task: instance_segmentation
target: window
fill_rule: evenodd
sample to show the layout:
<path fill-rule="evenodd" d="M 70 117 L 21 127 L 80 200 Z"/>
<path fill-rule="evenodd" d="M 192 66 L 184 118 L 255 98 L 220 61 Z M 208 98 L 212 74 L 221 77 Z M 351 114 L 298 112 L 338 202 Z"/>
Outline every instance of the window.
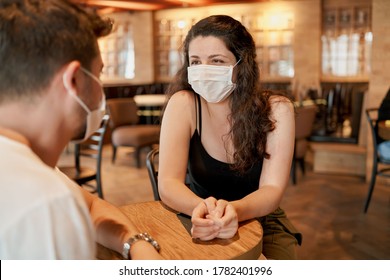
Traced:
<path fill-rule="evenodd" d="M 124 15 L 116 14 L 112 16 L 114 23 L 113 32 L 107 36 L 99 39 L 98 43 L 100 48 L 104 66 L 102 77 L 104 79 L 114 80 L 119 79 L 133 79 L 135 75 L 135 58 L 132 26 L 130 20 Z"/>
<path fill-rule="evenodd" d="M 263 78 L 269 78 L 294 77 L 294 55 L 293 51 L 294 29 L 294 13 L 286 12 L 273 13 L 261 14 L 254 16 L 243 16 L 242 23 L 248 28 L 255 40 L 257 52 L 257 59 Z"/>
<path fill-rule="evenodd" d="M 348 7 L 345 8 L 324 9 L 322 41 L 322 73 L 326 76 L 358 76 L 363 77 L 368 76 L 371 70 L 371 52 L 372 40 L 370 7 Z"/>

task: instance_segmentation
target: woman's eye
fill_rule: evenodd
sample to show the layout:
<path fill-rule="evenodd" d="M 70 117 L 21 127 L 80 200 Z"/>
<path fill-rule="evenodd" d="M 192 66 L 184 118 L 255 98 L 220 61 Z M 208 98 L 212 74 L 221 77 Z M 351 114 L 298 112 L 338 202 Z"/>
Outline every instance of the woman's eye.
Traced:
<path fill-rule="evenodd" d="M 197 65 L 201 63 L 198 61 L 192 61 L 191 60 L 190 65 Z"/>
<path fill-rule="evenodd" d="M 217 59 L 213 59 L 212 62 L 214 64 L 224 64 L 225 62 L 223 60 Z"/>

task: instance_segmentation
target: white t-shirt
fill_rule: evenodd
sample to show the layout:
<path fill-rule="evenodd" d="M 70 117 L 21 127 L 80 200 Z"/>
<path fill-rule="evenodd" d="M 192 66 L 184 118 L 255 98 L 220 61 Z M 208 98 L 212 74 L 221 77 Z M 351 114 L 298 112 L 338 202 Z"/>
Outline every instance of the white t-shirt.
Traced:
<path fill-rule="evenodd" d="M 90 217 L 88 209 L 76 184 L 59 171 L 48 166 L 27 146 L 0 135 L 0 259 L 94 259 L 96 250 L 94 229 Z"/>

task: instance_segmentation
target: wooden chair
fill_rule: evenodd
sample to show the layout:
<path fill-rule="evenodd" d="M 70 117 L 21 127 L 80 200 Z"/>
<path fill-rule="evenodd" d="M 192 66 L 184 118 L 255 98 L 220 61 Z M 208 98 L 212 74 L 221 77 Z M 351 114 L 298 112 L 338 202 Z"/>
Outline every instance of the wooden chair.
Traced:
<path fill-rule="evenodd" d="M 110 126 L 112 130 L 111 141 L 113 149 L 112 162 L 115 162 L 117 149 L 119 147 L 133 147 L 135 150 L 135 156 L 137 167 L 141 168 L 140 153 L 142 148 L 147 147 L 152 147 L 152 145 L 160 143 L 159 142 L 160 125 L 155 125 L 139 124 L 138 107 L 133 98 L 115 98 L 107 100 L 107 106 L 110 117 Z"/>
<path fill-rule="evenodd" d="M 146 165 L 148 172 L 148 173 L 152 187 L 154 198 L 157 201 L 161 200 L 158 189 L 158 162 L 159 148 L 154 148 L 147 154 L 146 159 Z M 185 184 L 189 187 L 191 182 L 189 174 L 187 172 L 185 180 Z"/>
<path fill-rule="evenodd" d="M 146 165 L 148 172 L 148 173 L 152 187 L 154 198 L 154 200 L 158 201 L 161 200 L 159 195 L 158 188 L 158 178 L 157 180 L 158 175 L 157 160 L 159 152 L 159 148 L 154 148 L 156 149 L 153 149 L 147 154 L 146 159 Z"/>
<path fill-rule="evenodd" d="M 75 144 L 74 151 L 75 166 L 67 166 L 59 167 L 59 169 L 78 184 L 81 186 L 86 186 L 92 190 L 89 190 L 93 193 L 98 193 L 99 198 L 104 198 L 103 194 L 102 181 L 101 171 L 102 157 L 102 153 L 104 141 L 104 137 L 107 129 L 107 125 L 109 120 L 109 116 L 105 115 L 102 121 L 101 127 L 92 135 L 85 141 L 81 143 Z M 96 160 L 96 164 L 94 168 L 89 167 L 82 165 L 81 160 L 83 158 L 92 158 Z M 93 186 L 90 181 L 97 181 Z"/>
<path fill-rule="evenodd" d="M 368 213 L 367 212 L 370 202 L 375 185 L 376 177 L 379 176 L 390 178 L 390 161 L 383 158 L 378 151 L 378 146 L 381 142 L 385 141 L 378 133 L 378 108 L 370 108 L 365 111 L 367 119 L 368 120 L 372 138 L 373 151 L 372 158 L 373 162 L 372 163 L 371 179 L 370 180 L 368 192 L 365 203 L 364 208 L 364 213 Z"/>
<path fill-rule="evenodd" d="M 292 164 L 291 173 L 292 181 L 295 186 L 296 182 L 296 177 L 297 170 L 296 166 L 298 162 L 303 174 L 305 174 L 305 156 L 309 146 L 309 141 L 308 139 L 311 135 L 316 115 L 317 107 L 313 105 L 307 106 L 300 106 L 296 108 L 295 129 L 295 135 L 294 154 Z"/>

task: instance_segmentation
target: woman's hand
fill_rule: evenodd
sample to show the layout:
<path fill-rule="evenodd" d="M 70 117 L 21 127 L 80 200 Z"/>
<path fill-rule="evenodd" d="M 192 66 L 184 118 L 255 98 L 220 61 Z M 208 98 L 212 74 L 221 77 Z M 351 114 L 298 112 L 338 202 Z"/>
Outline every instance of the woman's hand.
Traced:
<path fill-rule="evenodd" d="M 192 213 L 192 226 L 191 233 L 193 238 L 197 238 L 204 241 L 211 240 L 217 237 L 218 233 L 219 235 L 220 226 L 218 226 L 214 220 L 207 218 L 209 214 L 211 208 L 211 211 L 215 209 L 217 201 L 214 197 L 210 197 L 198 204 L 194 209 Z"/>
<path fill-rule="evenodd" d="M 224 200 L 217 200 L 212 197 L 210 197 L 200 203 L 194 210 L 192 214 L 192 222 L 193 226 L 191 230 L 193 238 L 198 238 L 205 241 L 213 239 L 217 237 L 225 239 L 233 237 L 236 233 L 238 228 L 238 221 L 237 214 L 234 208 L 231 204 Z"/>
<path fill-rule="evenodd" d="M 210 211 L 206 217 L 214 221 L 216 225 L 220 227 L 219 233 L 216 237 L 224 239 L 232 238 L 236 233 L 238 229 L 238 219 L 237 214 L 234 208 L 228 201 L 224 200 L 218 200 L 214 209 Z"/>

